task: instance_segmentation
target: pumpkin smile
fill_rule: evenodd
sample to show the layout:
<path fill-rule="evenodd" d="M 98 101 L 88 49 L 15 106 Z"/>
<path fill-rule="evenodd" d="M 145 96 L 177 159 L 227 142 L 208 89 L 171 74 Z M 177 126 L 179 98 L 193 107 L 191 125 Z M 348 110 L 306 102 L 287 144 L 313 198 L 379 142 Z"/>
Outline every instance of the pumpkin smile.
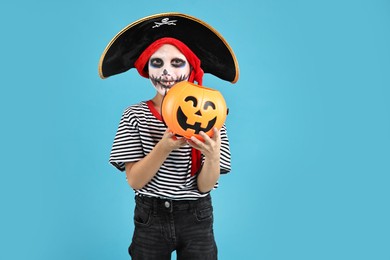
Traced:
<path fill-rule="evenodd" d="M 181 128 L 185 130 L 190 129 L 194 130 L 195 134 L 199 134 L 201 132 L 199 131 L 207 132 L 211 130 L 215 124 L 217 119 L 217 117 L 215 117 L 211 120 L 210 120 L 205 128 L 201 127 L 201 122 L 196 122 L 193 124 L 186 123 L 188 118 L 184 113 L 181 108 L 180 106 L 177 111 L 177 120 Z M 199 111 L 195 114 L 199 115 L 200 112 Z"/>

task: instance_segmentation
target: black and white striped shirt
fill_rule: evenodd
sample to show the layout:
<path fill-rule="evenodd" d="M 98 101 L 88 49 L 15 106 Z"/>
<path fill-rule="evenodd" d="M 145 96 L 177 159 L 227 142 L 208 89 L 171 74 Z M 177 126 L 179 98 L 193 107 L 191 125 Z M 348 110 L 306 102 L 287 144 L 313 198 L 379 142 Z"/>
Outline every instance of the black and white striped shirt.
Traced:
<path fill-rule="evenodd" d="M 141 102 L 126 109 L 122 115 L 116 135 L 113 144 L 109 162 L 121 171 L 125 171 L 125 163 L 138 161 L 147 155 L 159 141 L 167 128 L 161 120 L 161 117 L 153 107 L 150 101 L 146 102 Z M 208 195 L 200 192 L 197 187 L 196 175 L 191 177 L 191 148 L 188 144 L 178 149 L 173 150 L 149 183 L 139 190 L 135 190 L 136 195 L 141 195 L 179 200 L 186 199 L 196 199 Z M 221 129 L 221 148 L 220 165 L 221 173 L 228 173 L 230 170 L 230 152 L 228 139 L 225 124 Z M 217 182 L 214 188 L 219 187 Z M 202 154 L 202 161 L 204 160 Z"/>

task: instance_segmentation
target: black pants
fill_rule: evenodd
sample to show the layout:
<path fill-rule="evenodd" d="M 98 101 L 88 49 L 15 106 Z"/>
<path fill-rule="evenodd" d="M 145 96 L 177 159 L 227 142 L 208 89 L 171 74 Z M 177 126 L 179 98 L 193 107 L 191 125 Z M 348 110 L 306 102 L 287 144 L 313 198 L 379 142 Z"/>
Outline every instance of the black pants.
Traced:
<path fill-rule="evenodd" d="M 172 251 L 176 250 L 177 258 L 183 260 L 213 260 L 217 259 L 217 249 L 214 237 L 213 228 L 213 210 L 210 194 L 207 197 L 196 200 L 168 200 L 139 196 L 135 196 L 136 204 L 134 216 L 134 220 L 135 228 L 132 242 L 129 248 L 129 253 L 134 260 L 170 260 Z"/>

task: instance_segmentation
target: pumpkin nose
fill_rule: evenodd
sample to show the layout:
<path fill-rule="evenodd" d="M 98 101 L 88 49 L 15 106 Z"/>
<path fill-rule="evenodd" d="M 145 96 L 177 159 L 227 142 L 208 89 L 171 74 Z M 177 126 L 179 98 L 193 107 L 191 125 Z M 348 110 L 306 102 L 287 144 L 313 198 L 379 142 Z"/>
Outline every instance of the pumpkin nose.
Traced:
<path fill-rule="evenodd" d="M 201 116 L 202 116 L 201 111 L 199 110 L 194 114 Z"/>

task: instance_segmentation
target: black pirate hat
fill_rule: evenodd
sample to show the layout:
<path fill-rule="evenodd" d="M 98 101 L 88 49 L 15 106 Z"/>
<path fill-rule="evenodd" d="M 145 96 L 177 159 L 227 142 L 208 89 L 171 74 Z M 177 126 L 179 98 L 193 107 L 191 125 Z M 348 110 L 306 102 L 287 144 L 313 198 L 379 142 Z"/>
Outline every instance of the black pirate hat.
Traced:
<path fill-rule="evenodd" d="M 233 51 L 224 38 L 212 27 L 203 21 L 191 16 L 184 14 L 170 12 L 172 13 L 163 13 L 150 16 L 140 19 L 130 24 L 118 33 L 110 42 L 105 49 L 100 59 L 99 66 L 99 74 L 101 78 L 106 78 L 110 76 L 122 73 L 134 67 L 135 62 L 143 51 L 152 43 L 157 40 L 164 37 L 169 37 L 177 39 L 187 45 L 196 55 L 201 61 L 201 67 L 205 73 L 210 73 L 224 80 L 234 83 L 239 79 L 239 69 L 237 60 Z"/>

